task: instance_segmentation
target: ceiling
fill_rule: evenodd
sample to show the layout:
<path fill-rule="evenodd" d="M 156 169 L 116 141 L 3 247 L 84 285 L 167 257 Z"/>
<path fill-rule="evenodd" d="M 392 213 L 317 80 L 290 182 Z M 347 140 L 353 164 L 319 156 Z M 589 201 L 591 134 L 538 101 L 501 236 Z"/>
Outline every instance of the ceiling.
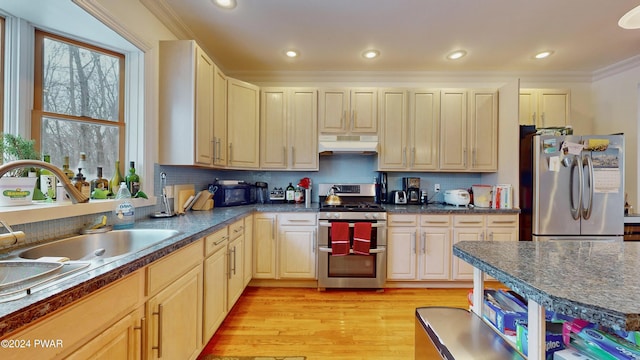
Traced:
<path fill-rule="evenodd" d="M 226 73 L 241 73 L 355 71 L 382 71 L 549 72 L 573 72 L 592 73 L 619 62 L 638 56 L 640 48 L 640 30 L 625 30 L 617 26 L 618 19 L 629 10 L 640 4 L 640 0 L 356 0 L 239 0 L 234 10 L 221 9 L 208 0 L 140 0 L 181 38 L 196 39 Z M 468 55 L 456 61 L 447 60 L 446 55 L 455 49 L 465 49 Z M 380 57 L 372 60 L 362 58 L 362 51 L 371 48 L 380 50 Z M 551 50 L 555 53 L 545 60 L 537 60 L 532 57 L 542 50 Z M 301 55 L 291 60 L 283 54 L 288 49 L 296 49 Z"/>

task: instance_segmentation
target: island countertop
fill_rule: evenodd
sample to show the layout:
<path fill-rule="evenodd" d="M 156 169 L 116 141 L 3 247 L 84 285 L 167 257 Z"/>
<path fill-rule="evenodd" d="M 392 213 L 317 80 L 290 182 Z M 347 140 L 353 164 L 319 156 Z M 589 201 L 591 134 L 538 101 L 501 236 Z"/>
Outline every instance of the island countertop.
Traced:
<path fill-rule="evenodd" d="M 546 309 L 579 318 L 615 329 L 640 330 L 640 279 L 637 274 L 640 263 L 640 244 L 632 242 L 565 241 L 531 242 L 463 241 L 454 245 L 453 253 L 473 266 L 500 281 L 528 300 L 532 300 Z"/>

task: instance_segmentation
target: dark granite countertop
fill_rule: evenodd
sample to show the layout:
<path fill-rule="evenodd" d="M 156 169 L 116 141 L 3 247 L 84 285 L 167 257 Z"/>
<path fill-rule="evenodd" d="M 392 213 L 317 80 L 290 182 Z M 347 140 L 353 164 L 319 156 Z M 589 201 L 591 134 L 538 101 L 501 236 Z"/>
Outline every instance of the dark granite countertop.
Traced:
<path fill-rule="evenodd" d="M 533 242 L 463 241 L 454 245 L 453 254 L 500 281 L 527 299 L 535 301 L 546 309 L 579 318 L 616 329 L 640 330 L 640 281 L 637 274 L 640 263 L 640 243 L 629 242 L 565 241 Z"/>
<path fill-rule="evenodd" d="M 7 302 L 0 298 L 0 336 L 12 331 L 99 289 L 120 278 L 157 260 L 254 212 L 318 212 L 319 203 L 314 203 L 308 208 L 301 204 L 259 204 L 234 207 L 216 208 L 212 211 L 191 211 L 186 215 L 170 218 L 137 220 L 134 228 L 143 229 L 151 228 L 178 230 L 179 234 L 140 251 L 102 263 L 94 263 L 86 269 L 52 282 L 47 283 L 31 293 Z M 385 209 L 390 213 L 481 214 L 493 213 L 498 214 L 520 212 L 516 209 L 503 210 L 489 209 L 472 209 L 438 205 L 421 206 L 417 205 L 385 205 Z M 7 253 L 0 253 L 0 260 L 16 259 L 18 250 Z"/>

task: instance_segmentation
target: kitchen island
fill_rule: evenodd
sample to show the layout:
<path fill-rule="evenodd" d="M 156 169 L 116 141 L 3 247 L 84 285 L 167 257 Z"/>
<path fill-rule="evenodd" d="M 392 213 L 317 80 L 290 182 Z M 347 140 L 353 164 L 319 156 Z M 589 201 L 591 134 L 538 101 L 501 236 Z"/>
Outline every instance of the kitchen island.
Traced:
<path fill-rule="evenodd" d="M 640 281 L 637 276 L 637 270 L 640 265 L 640 244 L 627 242 L 567 241 L 523 242 L 462 241 L 454 245 L 453 254 L 474 266 L 474 288 L 473 311 L 482 318 L 483 273 L 490 275 L 528 300 L 529 342 L 529 359 L 544 359 L 545 310 L 550 310 L 616 329 L 640 330 L 640 306 L 637 301 L 640 297 Z"/>

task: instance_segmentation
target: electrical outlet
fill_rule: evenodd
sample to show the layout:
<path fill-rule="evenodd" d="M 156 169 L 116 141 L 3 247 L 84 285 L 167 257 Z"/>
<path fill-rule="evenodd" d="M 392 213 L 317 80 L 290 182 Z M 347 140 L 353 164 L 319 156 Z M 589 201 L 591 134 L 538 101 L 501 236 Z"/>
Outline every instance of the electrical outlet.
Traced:
<path fill-rule="evenodd" d="M 440 184 L 434 184 L 434 190 L 435 192 L 439 192 L 440 190 Z"/>

